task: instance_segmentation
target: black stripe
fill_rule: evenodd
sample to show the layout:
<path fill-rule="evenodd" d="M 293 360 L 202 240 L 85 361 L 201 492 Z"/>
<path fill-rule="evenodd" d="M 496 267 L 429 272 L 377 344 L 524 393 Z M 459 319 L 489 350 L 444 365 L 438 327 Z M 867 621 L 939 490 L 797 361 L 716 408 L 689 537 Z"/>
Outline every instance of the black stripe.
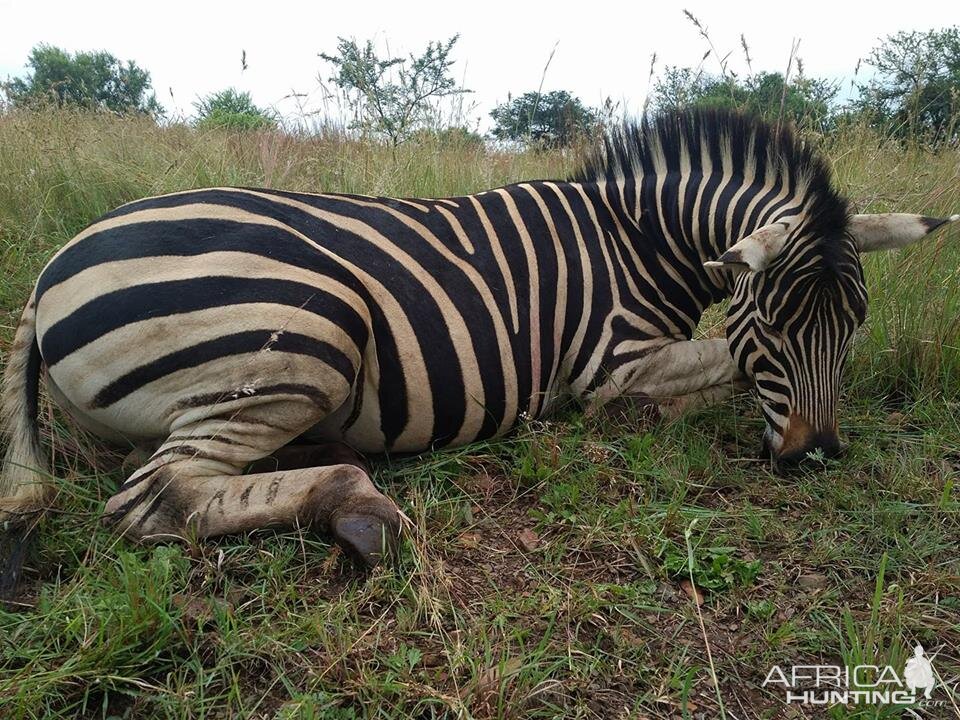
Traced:
<path fill-rule="evenodd" d="M 598 228 L 590 218 L 587 203 L 582 195 L 569 185 L 561 185 L 560 187 L 578 221 L 584 244 L 591 266 L 591 279 L 592 285 L 591 308 L 586 330 L 575 360 L 571 369 L 571 378 L 579 377 L 587 365 L 597 352 L 604 325 L 605 319 L 613 308 L 612 279 L 608 273 L 601 246 L 604 240 L 598 233 Z M 581 267 L 577 259 L 577 268 Z"/>
<path fill-rule="evenodd" d="M 771 169 L 764 168 L 764 179 L 767 172 L 773 172 L 774 182 L 770 190 L 769 190 L 758 199 L 749 216 L 745 217 L 741 236 L 748 234 L 759 227 L 760 219 L 770 205 L 783 189 L 783 184 L 780 174 Z"/>
<path fill-rule="evenodd" d="M 179 444 L 159 451 L 154 454 L 153 458 L 159 458 L 171 455 L 177 455 L 188 456 L 194 458 L 220 460 L 223 458 L 219 455 L 213 454 L 206 452 L 187 444 Z"/>
<path fill-rule="evenodd" d="M 224 436 L 215 434 L 201 434 L 199 435 L 170 435 L 165 443 L 195 441 L 202 440 L 213 441 L 233 446 L 253 447 L 245 443 Z"/>
<path fill-rule="evenodd" d="M 203 188 L 192 191 L 158 196 L 135 201 L 119 207 L 103 216 L 102 220 L 110 219 L 146 210 L 171 208 L 194 204 L 232 205 L 236 197 L 241 196 L 249 198 L 247 205 L 251 212 L 258 213 L 262 208 L 257 205 L 271 202 L 255 196 L 229 189 L 211 188 Z M 258 192 L 263 192 L 259 189 L 252 189 Z"/>
<path fill-rule="evenodd" d="M 271 352 L 281 352 L 306 355 L 320 359 L 343 376 L 347 383 L 352 385 L 355 369 L 347 356 L 330 344 L 301 334 L 288 332 L 283 333 L 272 343 L 273 330 L 258 330 L 237 333 L 206 341 L 172 353 L 140 366 L 102 388 L 96 395 L 91 404 L 93 409 L 108 407 L 144 386 L 179 370 L 198 366 L 216 359 L 260 351 L 269 345 Z"/>
<path fill-rule="evenodd" d="M 552 380 L 550 376 L 555 357 L 559 349 L 554 345 L 554 330 L 556 301 L 558 290 L 557 285 L 558 261 L 550 232 L 543 214 L 531 194 L 524 188 L 512 186 L 507 189 L 516 206 L 520 220 L 530 237 L 532 249 L 537 262 L 539 303 L 540 335 L 540 384 L 532 390 L 543 399 Z"/>
<path fill-rule="evenodd" d="M 319 406 L 331 409 L 328 396 L 314 386 L 296 383 L 283 383 L 274 385 L 256 387 L 256 395 L 261 396 L 275 394 L 297 394 L 309 397 Z M 191 408 L 230 403 L 244 396 L 241 391 L 235 388 L 196 395 L 183 399 L 176 404 L 175 409 Z M 290 432 L 288 428 L 266 422 L 260 419 L 247 418 L 240 413 L 231 411 L 229 421 L 241 423 L 262 425 L 285 432 Z"/>
<path fill-rule="evenodd" d="M 49 289 L 85 270 L 107 262 L 154 257 L 184 256 L 189 257 L 215 252 L 242 252 L 260 256 L 322 274 L 335 279 L 361 294 L 364 289 L 358 279 L 332 259 L 292 233 L 289 229 L 254 223 L 247 223 L 198 217 L 194 219 L 140 222 L 96 232 L 62 251 L 42 272 L 37 284 L 36 295 L 38 302 Z M 237 203 L 247 197 L 234 193 L 231 198 Z"/>
<path fill-rule="evenodd" d="M 704 179 L 701 184 L 703 189 L 700 198 L 700 204 L 698 210 L 698 221 L 701 237 L 701 242 L 706 247 L 709 242 L 719 257 L 728 247 L 718 241 L 718 237 L 713 231 L 716 224 L 714 216 L 711 216 L 710 210 L 713 199 L 719 188 L 722 180 L 722 170 L 718 169 L 717 160 L 715 159 L 713 169 Z"/>
<path fill-rule="evenodd" d="M 611 279 L 619 288 L 621 305 L 641 317 L 659 330 L 666 337 L 673 333 L 664 320 L 645 303 L 635 298 L 627 283 L 626 278 L 628 274 L 643 298 L 654 298 L 658 295 L 651 281 L 659 278 L 663 274 L 658 265 L 658 248 L 652 238 L 662 237 L 660 232 L 644 224 L 642 232 L 634 231 L 631 236 L 628 232 L 627 242 L 640 260 L 639 265 L 631 261 L 628 248 L 623 246 L 616 226 L 617 222 L 603 202 L 600 189 L 595 187 L 586 189 L 601 227 L 607 228 L 610 234 L 609 238 L 600 238 L 601 243 L 606 244 L 614 275 Z M 682 327 L 687 323 L 672 309 L 661 305 L 657 308 L 678 327 Z M 643 224 L 652 222 L 652 210 L 648 207 L 644 212 Z M 646 197 L 646 186 L 640 190 L 642 197 Z M 623 219 L 619 223 L 623 228 Z"/>
<path fill-rule="evenodd" d="M 559 197 L 552 190 L 541 183 L 533 183 L 532 187 L 542 199 L 554 226 L 565 262 L 567 275 L 566 284 L 566 302 L 564 324 L 562 331 L 560 345 L 556 350 L 562 360 L 570 348 L 583 310 L 584 280 L 580 257 L 580 248 L 575 236 L 572 223 L 577 220 L 566 212 Z M 555 286 L 553 290 L 555 303 L 558 290 Z M 548 278 L 541 281 L 547 284 Z M 548 283 L 554 286 L 557 283 Z"/>
<path fill-rule="evenodd" d="M 76 350 L 112 331 L 139 321 L 213 308 L 235 308 L 238 314 L 245 310 L 237 306 L 249 303 L 268 303 L 301 309 L 312 314 L 328 318 L 347 333 L 356 348 L 362 352 L 367 342 L 368 330 L 365 322 L 358 313 L 339 297 L 307 284 L 278 279 L 207 276 L 187 279 L 138 285 L 102 295 L 88 302 L 50 327 L 43 337 L 42 354 L 48 366 L 52 366 Z"/>
<path fill-rule="evenodd" d="M 681 240 L 683 231 L 675 211 L 679 205 L 678 184 L 674 179 L 664 183 L 660 193 L 667 197 L 666 208 L 668 215 L 663 218 L 663 224 L 678 246 L 679 255 L 674 251 L 660 226 L 661 217 L 655 175 L 643 178 L 641 189 L 641 219 L 642 237 L 633 239 L 633 245 L 642 259 L 643 273 L 634 273 L 635 279 L 642 276 L 641 294 L 646 301 L 654 303 L 673 324 L 691 336 L 702 307 L 710 303 L 711 295 L 704 280 L 697 275 L 700 270 L 700 260 L 693 249 L 685 247 Z M 654 324 L 662 328 L 664 335 L 671 336 L 673 332 L 659 320 L 653 320 Z M 664 264 L 669 265 L 680 278 L 679 282 L 662 269 Z M 670 300 L 666 303 L 659 301 L 658 292 Z M 693 271 L 681 261 L 681 256 L 692 266 Z"/>
<path fill-rule="evenodd" d="M 503 197 L 496 191 L 475 197 L 490 223 L 495 236 L 494 241 L 499 243 L 503 255 L 512 275 L 517 304 L 518 332 L 513 335 L 511 327 L 511 336 L 517 387 L 518 413 L 528 408 L 533 390 L 530 348 L 530 304 L 529 300 L 531 277 L 523 245 L 518 230 L 511 219 Z M 499 274 L 495 261 L 491 266 L 491 274 L 495 272 Z M 503 316 L 507 318 L 511 317 L 509 310 Z"/>

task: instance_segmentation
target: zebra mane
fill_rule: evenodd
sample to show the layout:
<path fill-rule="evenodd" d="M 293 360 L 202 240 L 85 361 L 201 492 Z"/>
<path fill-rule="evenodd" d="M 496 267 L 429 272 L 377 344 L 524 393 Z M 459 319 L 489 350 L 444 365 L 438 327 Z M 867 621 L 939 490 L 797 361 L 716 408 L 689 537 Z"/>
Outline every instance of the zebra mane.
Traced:
<path fill-rule="evenodd" d="M 849 212 L 847 202 L 833 186 L 830 166 L 822 155 L 801 139 L 789 125 L 776 127 L 755 115 L 730 110 L 696 109 L 685 111 L 666 112 L 644 117 L 639 123 L 628 122 L 608 132 L 597 146 L 586 153 L 579 170 L 568 179 L 575 182 L 622 181 L 661 173 L 680 172 L 683 167 L 699 166 L 701 155 L 708 151 L 714 168 L 731 168 L 734 175 L 743 173 L 746 167 L 763 168 L 764 175 L 777 174 L 807 200 L 803 221 L 812 236 L 820 239 L 825 271 L 836 270 L 842 251 L 840 239 L 845 236 Z"/>

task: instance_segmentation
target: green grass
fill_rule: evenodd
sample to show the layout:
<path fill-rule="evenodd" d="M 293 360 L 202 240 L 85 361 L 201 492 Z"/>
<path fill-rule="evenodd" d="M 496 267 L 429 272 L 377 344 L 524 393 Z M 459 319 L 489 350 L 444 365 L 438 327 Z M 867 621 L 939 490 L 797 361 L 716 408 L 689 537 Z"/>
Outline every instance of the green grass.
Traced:
<path fill-rule="evenodd" d="M 416 524 L 397 564 L 363 578 L 315 535 L 265 532 L 188 546 L 137 547 L 99 527 L 98 512 L 121 477 L 119 455 L 80 435 L 48 407 L 42 414 L 60 489 L 58 509 L 46 517 L 18 602 L 0 612 L 0 718 L 552 718 L 719 718 L 718 694 L 729 718 L 790 718 L 778 691 L 760 687 L 771 665 L 858 662 L 901 665 L 919 641 L 945 681 L 960 676 L 960 419 L 960 234 L 953 229 L 914 249 L 867 259 L 871 311 L 849 362 L 840 423 L 852 446 L 845 458 L 784 478 L 755 458 L 762 424 L 752 400 L 743 397 L 671 424 L 565 415 L 524 425 L 513 438 L 379 466 L 376 478 Z M 123 201 L 213 183 L 433 197 L 471 191 L 525 178 L 564 175 L 573 158 L 556 153 L 495 153 L 467 144 L 424 141 L 398 151 L 328 133 L 305 139 L 270 133 L 238 135 L 66 112 L 0 115 L 0 326 L 8 343 L 20 308 L 46 259 L 85 224 Z M 960 153 L 894 146 L 855 128 L 826 143 L 841 186 L 864 211 L 902 210 L 940 216 L 960 211 Z M 835 708 L 799 711 L 792 717 L 899 718 L 901 710 Z M 915 710 L 921 718 L 956 717 L 948 692 L 935 690 L 943 705 Z M 691 570 L 705 597 L 700 612 L 682 587 Z M 723 315 L 713 310 L 703 322 L 704 332 L 716 332 Z M 708 642 L 720 687 L 714 688 L 706 652 Z"/>

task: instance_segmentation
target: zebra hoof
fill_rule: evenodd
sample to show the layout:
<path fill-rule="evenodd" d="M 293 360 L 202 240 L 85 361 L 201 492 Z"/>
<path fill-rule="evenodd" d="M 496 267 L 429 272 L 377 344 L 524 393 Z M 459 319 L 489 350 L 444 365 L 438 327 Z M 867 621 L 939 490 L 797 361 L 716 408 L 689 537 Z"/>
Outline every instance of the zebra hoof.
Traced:
<path fill-rule="evenodd" d="M 0 601 L 12 599 L 21 578 L 23 563 L 28 553 L 34 534 L 35 522 L 33 517 L 21 518 L 15 519 L 8 519 L 0 523 Z"/>
<path fill-rule="evenodd" d="M 401 527 L 395 510 L 392 518 L 386 519 L 378 515 L 354 512 L 337 517 L 331 524 L 331 531 L 336 542 L 345 552 L 368 569 L 376 567 L 383 559 L 396 551 Z"/>

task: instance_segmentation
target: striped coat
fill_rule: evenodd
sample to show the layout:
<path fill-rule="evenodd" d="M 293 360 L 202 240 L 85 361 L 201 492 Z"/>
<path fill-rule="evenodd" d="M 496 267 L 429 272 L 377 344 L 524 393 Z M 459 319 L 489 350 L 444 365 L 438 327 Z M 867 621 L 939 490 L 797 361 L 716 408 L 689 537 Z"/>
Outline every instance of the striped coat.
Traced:
<path fill-rule="evenodd" d="M 670 293 L 672 301 L 644 302 L 637 284 L 652 287 L 641 254 L 622 239 L 628 220 L 617 186 L 536 181 L 471 196 L 439 200 L 408 200 L 231 189 L 198 190 L 130 203 L 90 226 L 50 261 L 37 283 L 37 336 L 51 378 L 84 417 L 139 438 L 161 437 L 183 414 L 212 397 L 287 392 L 304 393 L 331 412 L 311 433 L 345 440 L 362 451 L 417 451 L 499 435 L 515 425 L 520 414 L 540 416 L 563 393 L 585 394 L 603 384 L 621 359 L 690 335 L 711 291 Z M 303 366 L 308 382 L 262 384 L 267 364 Z M 632 256 L 639 267 L 626 275 L 624 260 Z"/>

